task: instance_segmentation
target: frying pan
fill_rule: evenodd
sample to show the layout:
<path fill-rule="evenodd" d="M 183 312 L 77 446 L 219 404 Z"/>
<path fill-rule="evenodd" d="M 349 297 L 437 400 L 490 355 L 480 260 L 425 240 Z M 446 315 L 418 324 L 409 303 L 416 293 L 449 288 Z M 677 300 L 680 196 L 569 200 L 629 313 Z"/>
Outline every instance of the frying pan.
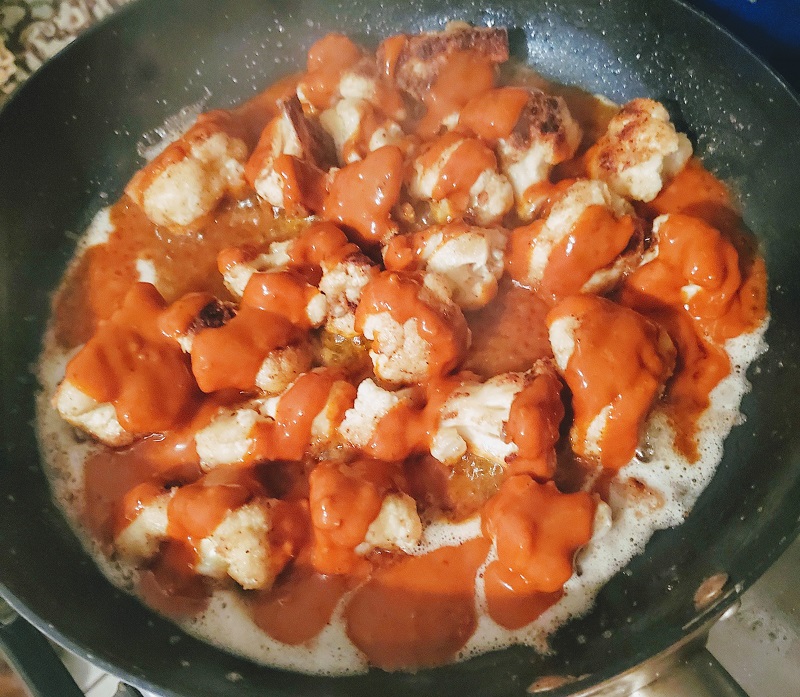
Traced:
<path fill-rule="evenodd" d="M 800 530 L 800 374 L 797 345 L 800 320 L 800 205 L 796 174 L 800 156 L 800 105 L 778 78 L 737 42 L 707 20 L 678 2 L 505 0 L 476 3 L 457 0 L 415 0 L 402 4 L 350 0 L 339 5 L 319 0 L 283 3 L 266 0 L 141 0 L 83 36 L 23 86 L 0 114 L 0 293 L 3 431 L 0 471 L 0 592 L 21 614 L 49 636 L 130 683 L 168 696 L 254 695 L 522 695 L 539 675 L 572 676 L 579 679 L 548 694 L 626 693 L 623 687 L 601 687 L 609 680 L 682 643 L 728 607 L 765 570 Z M 683 526 L 655 534 L 644 552 L 602 590 L 592 611 L 553 636 L 554 654 L 545 657 L 520 647 L 484 655 L 464 663 L 409 675 L 373 671 L 361 677 L 329 678 L 305 676 L 259 666 L 194 639 L 107 583 L 83 550 L 49 495 L 32 426 L 36 382 L 29 369 L 38 353 L 50 297 L 75 246 L 75 238 L 99 208 L 116 198 L 141 161 L 136 156 L 137 138 L 183 106 L 209 95 L 208 109 L 249 97 L 282 74 L 301 69 L 308 45 L 330 30 L 342 30 L 368 45 L 391 33 L 439 28 L 449 19 L 510 26 L 512 52 L 552 79 L 581 86 L 619 102 L 646 95 L 664 102 L 710 168 L 741 194 L 745 221 L 761 240 L 770 275 L 770 350 L 750 368 L 753 388 L 742 404 L 747 420 L 730 434 L 718 473 Z M 724 572 L 729 580 L 718 599 L 702 611 L 695 610 L 694 594 L 705 578 Z"/>

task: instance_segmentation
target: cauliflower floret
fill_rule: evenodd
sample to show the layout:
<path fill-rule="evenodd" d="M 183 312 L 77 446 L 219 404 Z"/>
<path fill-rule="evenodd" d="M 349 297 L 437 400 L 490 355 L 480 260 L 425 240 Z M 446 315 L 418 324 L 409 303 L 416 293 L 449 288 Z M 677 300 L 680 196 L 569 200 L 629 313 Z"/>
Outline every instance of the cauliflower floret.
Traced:
<path fill-rule="evenodd" d="M 401 493 L 390 493 L 383 500 L 379 514 L 372 522 L 367 530 L 364 540 L 355 550 L 357 554 L 366 554 L 373 549 L 399 550 L 408 554 L 412 553 L 422 537 L 422 524 L 417 509 L 415 500 L 411 496 Z"/>
<path fill-rule="evenodd" d="M 335 162 L 335 152 L 333 143 L 326 131 L 317 123 L 304 115 L 301 103 L 295 95 L 279 102 L 279 114 L 264 129 L 255 150 L 246 165 L 245 176 L 258 194 L 276 208 L 289 209 L 300 214 L 308 214 L 309 209 L 315 209 L 315 194 L 311 191 L 299 191 L 300 200 L 287 200 L 286 168 L 294 172 L 299 166 L 318 173 L 318 180 Z M 295 174 L 299 184 L 306 178 Z"/>
<path fill-rule="evenodd" d="M 220 579 L 227 575 L 247 590 L 256 589 L 264 590 L 271 587 L 279 570 L 272 562 L 272 556 L 269 540 L 271 525 L 270 503 L 268 499 L 259 498 L 229 512 L 210 536 L 201 539 L 197 547 L 198 559 L 195 569 L 200 574 Z"/>
<path fill-rule="evenodd" d="M 293 240 L 270 243 L 265 252 L 254 254 L 247 249 L 234 248 L 223 250 L 218 259 L 219 269 L 223 276 L 223 280 L 226 287 L 235 297 L 241 298 L 250 279 L 253 274 L 287 267 L 291 261 L 289 253 Z"/>
<path fill-rule="evenodd" d="M 333 450 L 340 440 L 339 429 L 345 417 L 346 412 L 354 406 L 356 395 L 356 388 L 349 382 L 342 380 L 336 380 L 331 388 L 325 406 L 314 418 L 311 425 L 311 450 L 318 457 L 324 457 Z"/>
<path fill-rule="evenodd" d="M 502 27 L 472 27 L 466 24 L 453 22 L 443 32 L 426 32 L 406 37 L 394 63 L 393 72 L 398 86 L 416 98 L 422 101 L 453 54 L 467 52 L 479 54 L 496 64 L 505 62 L 509 56 L 508 37 L 507 30 Z M 378 64 L 387 64 L 389 58 L 386 54 L 389 42 L 385 42 L 377 51 Z"/>
<path fill-rule="evenodd" d="M 661 103 L 648 99 L 638 98 L 628 103 L 611 119 L 607 131 L 587 153 L 587 167 L 591 177 L 605 181 L 616 194 L 644 202 L 654 200 L 665 184 L 681 170 L 692 155 L 692 145 L 685 134 L 676 132 L 666 109 Z"/>
<path fill-rule="evenodd" d="M 340 164 L 343 165 L 363 159 L 366 154 L 385 145 L 399 145 L 406 136 L 397 122 L 381 115 L 371 103 L 365 99 L 346 98 L 337 102 L 335 106 L 323 112 L 320 116 L 320 124 L 333 137 Z"/>
<path fill-rule="evenodd" d="M 593 180 L 579 180 L 568 187 L 555 201 L 546 217 L 512 232 L 510 250 L 512 276 L 518 281 L 556 299 L 577 293 L 604 293 L 613 288 L 640 261 L 643 244 L 643 229 L 629 203 L 609 190 L 604 182 Z M 558 258 L 558 273 L 550 273 L 548 267 L 556 249 L 561 249 Z M 591 249 L 592 237 L 603 235 L 603 243 L 596 250 Z M 589 227 L 579 225 L 585 213 L 595 215 Z M 586 261 L 596 262 L 597 268 L 587 267 Z M 566 255 L 571 245 L 573 252 L 572 258 Z M 581 248 L 589 250 L 582 254 L 575 251 Z"/>
<path fill-rule="evenodd" d="M 168 505 L 173 493 L 168 492 L 157 496 L 138 507 L 139 511 L 135 518 L 118 533 L 114 540 L 114 547 L 118 555 L 127 561 L 138 562 L 149 560 L 158 553 L 161 542 L 167 538 L 168 520 Z"/>
<path fill-rule="evenodd" d="M 322 266 L 323 271 L 319 286 L 327 301 L 327 330 L 346 337 L 358 336 L 355 326 L 355 312 L 365 286 L 378 272 L 377 267 L 364 255 L 359 252 L 355 252 L 332 264 L 324 262 Z"/>
<path fill-rule="evenodd" d="M 356 329 L 372 342 L 370 353 L 375 373 L 380 379 L 392 384 L 405 384 L 420 383 L 450 372 L 462 361 L 470 345 L 471 335 L 463 314 L 457 305 L 445 297 L 437 296 L 428 285 L 413 277 L 386 271 L 377 276 L 366 285 L 356 312 Z"/>
<path fill-rule="evenodd" d="M 265 358 L 260 367 L 255 379 L 255 385 L 266 394 L 278 394 L 284 390 L 303 373 L 309 370 L 312 364 L 313 357 L 311 347 L 306 343 L 298 343 L 271 351 Z"/>
<path fill-rule="evenodd" d="M 237 193 L 244 186 L 244 166 L 249 153 L 249 149 L 230 113 L 218 111 L 201 115 L 194 126 L 180 139 L 169 146 L 149 164 L 133 177 L 126 188 L 126 193 L 141 206 L 148 218 L 157 224 L 172 227 L 186 226 L 212 211 L 227 193 Z"/>
<path fill-rule="evenodd" d="M 502 465 L 517 451 L 517 445 L 506 440 L 504 426 L 508 420 L 515 397 L 526 385 L 525 373 L 506 373 L 494 377 L 483 383 L 467 382 L 452 392 L 440 411 L 440 422 L 431 444 L 431 454 L 444 464 L 452 464 L 468 451 Z"/>
<path fill-rule="evenodd" d="M 159 327 L 165 335 L 175 339 L 185 353 L 191 353 L 194 336 L 204 328 L 219 328 L 228 323 L 236 314 L 236 308 L 233 303 L 219 300 L 208 293 L 197 292 L 187 294 L 172 304 L 159 319 Z"/>
<path fill-rule="evenodd" d="M 128 432 L 123 428 L 118 419 L 113 404 L 109 403 L 100 403 L 80 390 L 68 380 L 64 380 L 59 386 L 52 400 L 53 405 L 63 419 L 73 426 L 87 433 L 100 442 L 111 447 L 123 447 L 132 443 L 139 435 Z"/>
<path fill-rule="evenodd" d="M 595 295 L 572 296 L 555 306 L 547 316 L 550 340 L 556 363 L 573 395 L 574 422 L 570 434 L 573 450 L 580 456 L 596 460 L 604 467 L 615 470 L 623 466 L 634 456 L 642 427 L 654 401 L 658 398 L 675 365 L 676 350 L 667 332 L 659 325 L 630 309 Z"/>
<path fill-rule="evenodd" d="M 497 149 L 502 170 L 512 184 L 521 211 L 525 211 L 525 193 L 530 187 L 547 180 L 553 166 L 572 157 L 580 144 L 582 133 L 580 127 L 572 117 L 563 99 L 537 91 L 533 91 L 509 137 L 499 139 Z"/>
<path fill-rule="evenodd" d="M 447 133 L 433 142 L 429 148 L 413 161 L 413 171 L 409 185 L 409 194 L 414 198 L 431 201 L 431 209 L 436 219 L 443 223 L 463 214 L 482 226 L 488 226 L 498 222 L 514 206 L 513 190 L 505 176 L 497 172 L 497 163 L 494 153 L 478 139 L 464 137 L 454 133 Z"/>
<path fill-rule="evenodd" d="M 393 393 L 380 387 L 369 377 L 358 385 L 354 406 L 345 412 L 345 416 L 338 429 L 341 436 L 346 442 L 358 449 L 366 449 L 369 445 L 381 420 L 395 408 L 413 405 L 414 401 L 411 390 L 399 390 Z"/>
<path fill-rule="evenodd" d="M 394 270 L 407 270 L 419 264 L 426 272 L 434 273 L 445 280 L 450 298 L 464 310 L 478 309 L 489 303 L 496 295 L 499 281 L 504 271 L 504 256 L 507 239 L 505 232 L 498 228 L 480 228 L 458 223 L 452 223 L 445 226 L 434 226 L 418 233 L 396 236 L 384 249 L 384 258 L 387 268 Z"/>
<path fill-rule="evenodd" d="M 270 421 L 265 415 L 264 400 L 252 400 L 236 408 L 221 408 L 210 423 L 195 434 L 195 445 L 202 469 L 207 472 L 217 466 L 243 462 L 253 446 L 252 432 L 256 424 Z"/>

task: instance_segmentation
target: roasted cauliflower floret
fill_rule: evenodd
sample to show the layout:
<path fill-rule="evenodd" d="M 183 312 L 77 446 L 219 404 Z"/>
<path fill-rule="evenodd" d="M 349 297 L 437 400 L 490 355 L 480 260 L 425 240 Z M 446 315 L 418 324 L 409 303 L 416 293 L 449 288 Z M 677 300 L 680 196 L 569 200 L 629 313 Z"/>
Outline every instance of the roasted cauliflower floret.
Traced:
<path fill-rule="evenodd" d="M 269 418 L 264 414 L 264 400 L 251 400 L 235 408 L 226 408 L 220 409 L 210 423 L 195 434 L 195 445 L 202 469 L 207 471 L 217 466 L 244 462 L 251 451 L 253 444 L 253 431 L 256 424 L 269 422 Z"/>
<path fill-rule="evenodd" d="M 363 159 L 367 153 L 386 145 L 401 145 L 406 135 L 398 123 L 380 112 L 367 99 L 341 99 L 334 107 L 323 112 L 320 116 L 320 123 L 333 139 L 338 156 L 339 163 L 343 165 Z"/>
<path fill-rule="evenodd" d="M 269 538 L 272 525 L 271 519 L 270 500 L 263 498 L 256 499 L 227 513 L 223 520 L 209 536 L 200 540 L 197 546 L 198 558 L 195 569 L 200 574 L 219 579 L 229 576 L 246 590 L 270 588 L 280 569 L 273 562 Z"/>
<path fill-rule="evenodd" d="M 410 390 L 389 391 L 378 386 L 372 379 L 368 378 L 359 384 L 356 397 L 353 406 L 345 412 L 344 418 L 339 427 L 339 432 L 343 439 L 356 449 L 366 450 L 375 437 L 380 421 L 395 409 L 414 406 L 414 397 Z"/>
<path fill-rule="evenodd" d="M 546 298 L 555 300 L 576 293 L 603 293 L 613 288 L 641 259 L 643 240 L 643 227 L 629 203 L 609 190 L 605 183 L 594 180 L 579 180 L 570 186 L 553 202 L 548 214 L 530 225 L 512 231 L 509 254 L 511 274 L 515 280 L 530 287 Z"/>
<path fill-rule="evenodd" d="M 236 314 L 236 308 L 233 303 L 219 300 L 209 293 L 198 292 L 187 294 L 172 304 L 159 319 L 159 326 L 165 335 L 175 339 L 185 353 L 191 353 L 193 338 L 201 330 L 207 328 L 218 328 L 223 326 L 231 320 Z"/>
<path fill-rule="evenodd" d="M 138 436 L 125 430 L 118 420 L 114 405 L 108 402 L 100 403 L 80 390 L 68 380 L 64 380 L 59 386 L 52 400 L 53 405 L 63 419 L 73 426 L 87 433 L 100 442 L 110 447 L 123 447 L 132 443 Z"/>
<path fill-rule="evenodd" d="M 423 382 L 450 372 L 458 366 L 468 350 L 471 338 L 470 331 L 459 307 L 451 301 L 436 295 L 417 278 L 387 271 L 375 277 L 365 286 L 356 314 L 356 329 L 372 342 L 370 353 L 376 375 L 385 382 L 398 385 Z"/>
<path fill-rule="evenodd" d="M 551 477 L 555 463 L 554 446 L 558 439 L 559 425 L 564 415 L 563 406 L 560 399 L 561 384 L 548 363 L 540 362 L 534 369 L 526 373 L 507 373 L 495 376 L 482 383 L 469 379 L 450 394 L 441 409 L 438 428 L 432 438 L 430 452 L 436 459 L 446 464 L 454 464 L 468 451 L 504 467 L 511 465 L 516 473 L 523 471 L 544 477 Z"/>
<path fill-rule="evenodd" d="M 572 157 L 580 144 L 582 133 L 580 127 L 572 117 L 563 99 L 537 90 L 514 87 L 504 87 L 488 91 L 470 100 L 460 115 L 459 128 L 472 132 L 488 143 L 494 144 L 502 170 L 512 185 L 517 202 L 517 209 L 522 217 L 531 217 L 526 192 L 532 187 L 547 180 L 553 166 Z"/>
<path fill-rule="evenodd" d="M 133 499 L 131 508 L 136 508 L 137 515 L 114 537 L 114 550 L 124 560 L 136 563 L 151 559 L 158 553 L 160 545 L 168 536 L 168 507 L 172 492 L 157 493 L 157 489 L 154 485 L 144 484 L 135 488 L 126 495 L 125 499 Z"/>
<path fill-rule="evenodd" d="M 148 218 L 157 224 L 169 227 L 185 227 L 212 211 L 225 195 L 239 192 L 244 184 L 244 168 L 249 152 L 245 133 L 232 114 L 222 111 L 213 111 L 200 116 L 194 126 L 134 176 L 126 187 L 126 193 L 141 206 Z"/>
<path fill-rule="evenodd" d="M 280 393 L 302 374 L 310 369 L 313 361 L 313 353 L 307 341 L 271 350 L 263 361 L 256 375 L 255 382 L 256 387 L 265 393 L 270 395 Z"/>
<path fill-rule="evenodd" d="M 635 454 L 642 428 L 655 400 L 659 397 L 675 366 L 676 350 L 668 334 L 663 328 L 634 311 L 603 298 L 590 295 L 570 297 L 556 305 L 547 317 L 551 345 L 557 365 L 572 393 L 574 420 L 570 435 L 573 450 L 582 457 L 599 462 L 605 468 L 616 470 L 629 462 Z"/>
<path fill-rule="evenodd" d="M 358 334 L 355 328 L 355 312 L 364 288 L 378 273 L 378 268 L 364 255 L 358 251 L 331 265 L 323 263 L 323 271 L 319 286 L 327 301 L 327 330 L 345 337 L 352 337 Z"/>
<path fill-rule="evenodd" d="M 401 493 L 389 493 L 383 500 L 378 515 L 371 523 L 361 544 L 356 547 L 356 553 L 365 554 L 374 549 L 397 550 L 410 554 L 419 543 L 422 533 L 422 524 L 417 509 L 415 500 L 407 494 Z"/>
<path fill-rule="evenodd" d="M 639 98 L 628 103 L 611 119 L 607 131 L 588 152 L 586 158 L 587 168 L 591 177 L 605 181 L 615 193 L 636 200 L 648 202 L 654 199 L 665 184 L 681 170 L 692 155 L 692 145 L 685 134 L 676 132 L 665 107 L 660 103 L 649 99 Z"/>
<path fill-rule="evenodd" d="M 297 96 L 280 101 L 278 114 L 265 128 L 254 151 L 245 168 L 245 177 L 258 194 L 276 208 L 283 209 L 293 215 L 305 215 L 319 209 L 321 204 L 324 175 L 336 161 L 333 143 L 326 131 L 316 122 L 306 117 Z"/>
<path fill-rule="evenodd" d="M 478 309 L 489 303 L 497 293 L 498 282 L 504 272 L 504 256 L 507 239 L 506 233 L 498 228 L 481 228 L 459 223 L 452 223 L 445 226 L 434 226 L 420 232 L 396 236 L 384 249 L 384 261 L 388 269 L 398 271 L 420 269 L 444 278 L 448 289 L 448 295 L 464 310 Z"/>
<path fill-rule="evenodd" d="M 409 194 L 416 199 L 431 201 L 432 212 L 438 221 L 443 223 L 463 215 L 482 227 L 497 223 L 513 206 L 513 190 L 505 176 L 497 172 L 497 163 L 494 153 L 481 140 L 461 136 L 455 133 L 447 133 L 432 142 L 428 148 L 414 160 L 412 173 L 409 185 Z"/>

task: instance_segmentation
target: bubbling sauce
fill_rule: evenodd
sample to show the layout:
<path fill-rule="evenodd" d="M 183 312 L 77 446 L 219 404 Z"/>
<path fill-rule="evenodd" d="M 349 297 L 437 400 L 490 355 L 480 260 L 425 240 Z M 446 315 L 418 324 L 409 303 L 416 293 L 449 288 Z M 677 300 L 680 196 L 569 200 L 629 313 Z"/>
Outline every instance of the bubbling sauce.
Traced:
<path fill-rule="evenodd" d="M 339 675 L 368 669 L 419 670 L 521 643 L 545 652 L 551 631 L 589 609 L 597 592 L 660 529 L 681 523 L 719 464 L 724 439 L 738 419 L 747 366 L 765 349 L 767 271 L 726 187 L 694 157 L 663 177 L 659 190 L 635 201 L 618 192 L 615 178 L 588 180 L 587 161 L 598 138 L 613 139 L 618 107 L 573 88 L 549 84 L 526 68 L 499 68 L 508 54 L 506 31 L 455 26 L 437 34 L 389 37 L 374 55 L 335 33 L 311 46 L 306 73 L 289 77 L 237 109 L 208 113 L 132 179 L 122 199 L 96 216 L 58 290 L 40 364 L 39 436 L 54 495 L 106 575 L 194 635 L 257 661 L 302 672 Z M 640 154 L 622 139 L 615 146 L 634 159 Z M 337 168 L 316 157 L 336 150 Z M 653 104 L 635 99 L 638 113 Z"/>

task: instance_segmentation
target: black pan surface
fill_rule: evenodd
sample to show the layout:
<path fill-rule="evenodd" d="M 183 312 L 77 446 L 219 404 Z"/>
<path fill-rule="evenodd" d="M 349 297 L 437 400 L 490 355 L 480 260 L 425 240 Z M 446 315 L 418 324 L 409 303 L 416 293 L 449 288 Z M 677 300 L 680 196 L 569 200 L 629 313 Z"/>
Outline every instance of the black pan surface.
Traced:
<path fill-rule="evenodd" d="M 0 468 L 0 592 L 47 634 L 134 684 L 165 694 L 190 696 L 233 695 L 521 695 L 539 674 L 586 676 L 555 694 L 587 686 L 625 670 L 673 644 L 733 597 L 698 617 L 692 599 L 703 578 L 722 571 L 730 575 L 729 589 L 745 587 L 758 577 L 800 530 L 800 352 L 800 188 L 798 184 L 800 104 L 780 80 L 743 47 L 703 17 L 675 1 L 606 0 L 472 2 L 420 0 L 397 5 L 359 0 L 338 4 L 315 0 L 283 3 L 265 0 L 140 0 L 78 40 L 28 82 L 0 113 L 0 354 L 2 358 L 2 444 Z M 770 276 L 770 351 L 749 370 L 754 390 L 743 400 L 747 421 L 731 433 L 719 472 L 683 526 L 656 534 L 646 549 L 602 591 L 591 614 L 561 630 L 554 638 L 555 654 L 544 658 L 523 647 L 490 654 L 462 664 L 408 675 L 373 672 L 363 677 L 313 678 L 254 665 L 194 639 L 112 587 L 85 554 L 49 496 L 32 427 L 36 382 L 29 369 L 38 354 L 49 301 L 80 232 L 98 209 L 116 198 L 140 163 L 135 146 L 141 134 L 210 91 L 209 107 L 224 106 L 252 95 L 278 77 L 301 67 L 308 45 L 330 30 L 341 30 L 368 44 L 394 32 L 438 28 L 451 19 L 510 26 L 513 52 L 551 79 L 576 84 L 620 102 L 646 95 L 665 102 L 708 166 L 740 193 L 746 222 L 761 240 Z"/>

